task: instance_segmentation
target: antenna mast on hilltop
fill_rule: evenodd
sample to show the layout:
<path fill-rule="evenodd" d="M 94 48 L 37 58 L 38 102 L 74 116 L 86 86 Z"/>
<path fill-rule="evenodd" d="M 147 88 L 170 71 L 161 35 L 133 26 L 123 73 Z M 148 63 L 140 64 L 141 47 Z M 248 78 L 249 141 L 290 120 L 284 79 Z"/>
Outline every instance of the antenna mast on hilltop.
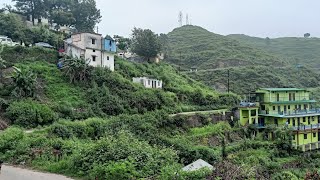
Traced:
<path fill-rule="evenodd" d="M 181 10 L 179 13 L 178 20 L 180 27 L 183 25 L 183 14 Z"/>
<path fill-rule="evenodd" d="M 189 17 L 187 13 L 186 16 L 186 25 L 189 25 Z"/>

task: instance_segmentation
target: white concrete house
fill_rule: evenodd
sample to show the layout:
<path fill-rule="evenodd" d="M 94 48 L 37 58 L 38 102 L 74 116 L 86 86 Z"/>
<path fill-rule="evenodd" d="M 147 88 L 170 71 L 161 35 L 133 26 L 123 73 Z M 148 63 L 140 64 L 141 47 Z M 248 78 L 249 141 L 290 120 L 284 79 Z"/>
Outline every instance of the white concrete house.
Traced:
<path fill-rule="evenodd" d="M 134 77 L 133 80 L 134 83 L 139 83 L 143 85 L 144 87 L 149 88 L 162 89 L 162 86 L 163 84 L 161 80 L 154 79 L 146 77 Z"/>
<path fill-rule="evenodd" d="M 114 71 L 114 54 L 113 50 L 107 49 L 105 47 L 105 39 L 100 35 L 102 34 L 90 33 L 78 33 L 71 35 L 70 39 L 65 40 L 65 53 L 70 56 L 87 59 L 86 60 L 90 63 L 88 64 L 95 67 L 104 67 L 108 68 L 112 71 Z"/>

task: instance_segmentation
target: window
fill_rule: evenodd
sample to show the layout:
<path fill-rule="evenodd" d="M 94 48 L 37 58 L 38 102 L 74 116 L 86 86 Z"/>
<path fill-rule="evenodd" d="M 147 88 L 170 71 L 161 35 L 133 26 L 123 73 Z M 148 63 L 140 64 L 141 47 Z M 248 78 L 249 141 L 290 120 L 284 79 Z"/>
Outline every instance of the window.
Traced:
<path fill-rule="evenodd" d="M 160 81 L 158 81 L 158 86 L 160 86 Z"/>
<path fill-rule="evenodd" d="M 150 80 L 148 80 L 148 85 L 150 85 Z"/>
<path fill-rule="evenodd" d="M 92 44 L 95 45 L 96 43 L 96 39 L 92 39 Z"/>
<path fill-rule="evenodd" d="M 306 122 L 306 118 L 304 116 L 303 118 L 303 122 Z"/>
<path fill-rule="evenodd" d="M 93 50 L 93 52 L 96 52 L 96 50 Z"/>
<path fill-rule="evenodd" d="M 92 56 L 92 61 L 95 62 L 96 60 L 96 56 Z"/>
<path fill-rule="evenodd" d="M 279 100 L 280 102 L 280 97 L 278 92 L 276 96 L 278 102 Z"/>
<path fill-rule="evenodd" d="M 290 105 L 288 105 L 288 109 L 290 110 Z"/>
<path fill-rule="evenodd" d="M 307 134 L 304 134 L 304 139 L 307 139 Z"/>
<path fill-rule="evenodd" d="M 289 125 L 290 123 L 290 117 L 287 122 L 288 122 Z"/>
<path fill-rule="evenodd" d="M 109 60 L 109 56 L 107 56 L 107 60 Z"/>
<path fill-rule="evenodd" d="M 313 133 L 313 137 L 316 137 L 316 133 Z"/>
<path fill-rule="evenodd" d="M 292 139 L 295 140 L 295 135 L 293 135 Z"/>
<path fill-rule="evenodd" d="M 273 111 L 277 110 L 276 109 L 275 105 L 274 107 L 273 105 Z"/>

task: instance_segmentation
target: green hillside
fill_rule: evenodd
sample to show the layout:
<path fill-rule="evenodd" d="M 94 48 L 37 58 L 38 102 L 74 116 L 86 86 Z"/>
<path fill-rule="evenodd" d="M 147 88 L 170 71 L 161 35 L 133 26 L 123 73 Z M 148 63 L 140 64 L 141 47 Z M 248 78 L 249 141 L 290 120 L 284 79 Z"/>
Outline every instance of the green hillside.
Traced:
<path fill-rule="evenodd" d="M 237 35 L 223 36 L 212 33 L 200 27 L 194 26 L 186 26 L 176 29 L 168 34 L 170 50 L 168 54 L 167 61 L 183 68 L 185 74 L 212 87 L 221 92 L 226 92 L 227 88 L 227 71 L 230 70 L 230 90 L 235 93 L 242 94 L 257 88 L 268 87 L 295 87 L 314 88 L 320 86 L 319 81 L 320 79 L 317 71 L 313 70 L 315 60 L 308 62 L 302 60 L 303 54 L 309 54 L 304 57 L 316 58 L 318 52 L 312 53 L 316 49 L 318 40 L 314 38 L 309 39 L 295 38 L 272 39 L 270 45 L 267 45 L 264 39 L 258 38 L 253 38 L 241 35 Z M 286 44 L 290 44 L 299 50 L 289 49 L 288 51 L 282 50 L 285 46 L 280 47 L 279 43 L 273 47 L 272 45 L 282 41 Z M 188 72 L 192 66 L 197 66 L 198 72 Z M 310 48 L 298 48 L 304 44 L 309 44 Z M 286 43 L 286 39 L 292 40 Z M 300 42 L 300 44 L 295 42 L 296 41 Z"/>
<path fill-rule="evenodd" d="M 252 37 L 244 35 L 235 34 L 226 36 L 239 41 L 242 43 L 262 49 L 266 52 L 285 57 L 291 57 L 293 61 L 289 64 L 300 64 L 308 66 L 314 68 L 320 68 L 320 38 L 306 38 L 290 37 L 276 38 L 272 39 Z"/>
<path fill-rule="evenodd" d="M 318 74 L 312 70 L 305 67 L 296 68 L 292 67 L 277 68 L 275 67 L 271 68 L 266 66 L 248 66 L 246 67 L 235 67 L 229 69 L 230 75 L 230 91 L 240 94 L 247 93 L 251 91 L 255 91 L 257 88 L 274 87 L 288 87 L 311 88 L 320 87 L 320 78 Z M 194 79 L 205 83 L 222 92 L 227 91 L 227 69 L 216 69 L 212 70 L 193 72 L 187 72 L 188 75 Z"/>
<path fill-rule="evenodd" d="M 0 80 L 0 120 L 9 121 L 10 127 L 4 131 L 0 131 L 0 159 L 8 163 L 17 165 L 21 164 L 36 169 L 65 175 L 85 180 L 94 179 L 197 179 L 283 179 L 287 177 L 303 179 L 306 173 L 318 167 L 320 160 L 319 152 L 315 151 L 305 155 L 295 151 L 288 140 L 291 137 L 287 129 L 268 127 L 268 131 L 276 133 L 277 138 L 273 141 L 268 141 L 261 136 L 253 136 L 254 127 L 239 127 L 234 120 L 222 121 L 213 120 L 212 114 L 178 115 L 171 115 L 171 113 L 193 110 L 204 110 L 233 107 L 237 104 L 238 99 L 236 95 L 219 93 L 185 75 L 181 75 L 176 69 L 167 64 L 135 63 L 116 58 L 116 71 L 112 73 L 108 70 L 99 68 L 89 68 L 86 80 L 71 83 L 65 72 L 57 69 L 54 63 L 57 57 L 56 51 L 39 48 L 28 48 L 14 47 L 5 49 L 1 54 L 6 61 L 7 68 L 0 67 L 4 75 Z M 145 89 L 140 85 L 132 83 L 131 78 L 137 76 L 151 76 L 164 80 L 164 90 Z M 192 172 L 183 172 L 181 168 L 198 159 L 202 159 L 213 165 L 215 170 L 211 171 L 206 169 Z M 26 86 L 30 78 L 36 76 L 37 85 L 34 89 L 30 86 Z M 262 71 L 251 68 L 254 75 L 259 75 Z M 26 133 L 24 128 L 35 128 L 35 131 Z M 12 60 L 9 53 L 13 53 L 18 57 Z M 34 95 L 26 93 L 35 89 Z M 21 71 L 15 70 L 12 66 L 18 67 Z"/>
<path fill-rule="evenodd" d="M 28 127 L 35 127 L 41 120 L 41 126 L 60 118 L 77 119 L 84 119 L 90 117 L 104 117 L 112 115 L 127 114 L 142 114 L 149 111 L 160 110 L 164 110 L 169 113 L 198 110 L 209 110 L 230 107 L 234 105 L 237 101 L 236 95 L 229 95 L 218 93 L 204 85 L 191 79 L 187 76 L 178 74 L 176 69 L 165 63 L 161 64 L 137 63 L 130 62 L 120 59 L 116 59 L 116 71 L 112 72 L 106 69 L 96 68 L 90 68 L 87 76 L 87 81 L 82 81 L 71 83 L 65 73 L 57 69 L 54 63 L 57 58 L 56 52 L 40 48 L 27 48 L 17 47 L 11 48 L 7 47 L 1 55 L 6 62 L 6 66 L 4 76 L 10 77 L 13 71 L 11 65 L 35 75 L 37 83 L 34 96 L 17 96 L 16 92 L 24 94 L 30 87 L 24 87 L 28 82 L 24 76 L 15 83 L 7 79 L 1 82 L 0 90 L 1 106 L 4 111 L 4 117 L 14 124 L 16 123 Z M 163 90 L 155 89 L 147 89 L 140 85 L 132 82 L 132 77 L 142 77 L 149 76 L 163 80 L 164 86 Z M 43 108 L 48 107 L 53 111 L 50 111 L 51 117 L 47 122 L 37 117 L 33 122 L 33 116 L 28 117 L 22 109 L 35 108 L 36 107 Z M 17 58 L 11 59 L 11 53 L 16 54 Z"/>
<path fill-rule="evenodd" d="M 169 42 L 169 52 L 166 60 L 179 66 L 186 69 L 190 69 L 193 65 L 202 70 L 206 69 L 210 69 L 230 67 L 238 66 L 257 65 L 283 66 L 288 65 L 286 59 L 278 57 L 251 46 L 246 45 L 227 37 L 210 32 L 200 27 L 188 25 L 175 29 L 168 34 Z"/>

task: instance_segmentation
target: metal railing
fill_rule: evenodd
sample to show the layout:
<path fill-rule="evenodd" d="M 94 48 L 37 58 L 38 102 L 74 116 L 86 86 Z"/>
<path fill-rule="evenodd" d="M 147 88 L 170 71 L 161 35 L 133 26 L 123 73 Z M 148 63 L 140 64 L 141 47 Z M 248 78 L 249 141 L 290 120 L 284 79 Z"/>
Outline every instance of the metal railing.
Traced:
<path fill-rule="evenodd" d="M 311 109 L 299 110 L 283 111 L 276 113 L 270 113 L 265 110 L 261 110 L 260 109 L 259 114 L 266 115 L 280 115 L 287 116 L 296 115 L 313 114 L 319 113 L 320 115 L 320 109 L 318 108 L 314 108 L 316 109 Z"/>
<path fill-rule="evenodd" d="M 290 127 L 294 130 L 304 130 L 319 129 L 320 127 L 320 123 L 316 124 L 304 125 L 296 126 L 292 126 Z"/>

